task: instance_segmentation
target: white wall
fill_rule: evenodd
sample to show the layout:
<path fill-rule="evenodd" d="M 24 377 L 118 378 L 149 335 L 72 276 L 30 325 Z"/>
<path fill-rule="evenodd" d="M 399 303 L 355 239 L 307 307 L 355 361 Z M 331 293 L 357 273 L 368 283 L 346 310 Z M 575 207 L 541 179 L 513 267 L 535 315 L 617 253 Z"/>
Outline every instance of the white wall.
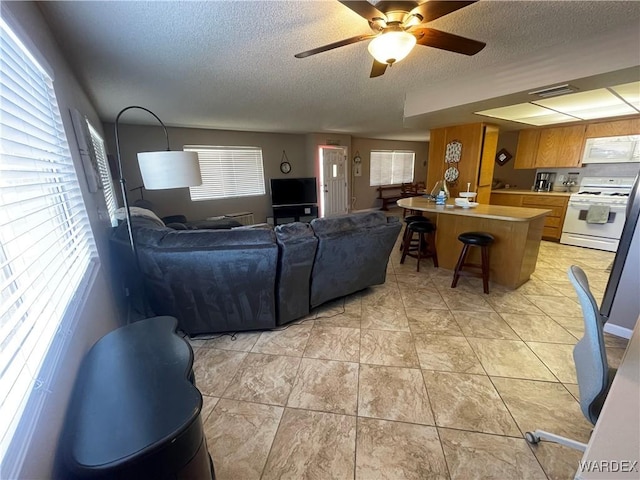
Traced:
<path fill-rule="evenodd" d="M 61 362 L 32 439 L 28 446 L 25 463 L 18 478 L 39 479 L 52 478 L 55 452 L 67 405 L 80 362 L 91 345 L 103 335 L 120 324 L 112 294 L 108 284 L 105 268 L 101 267 L 88 295 L 88 299 L 81 309 L 78 327 L 72 335 L 69 346 Z M 69 112 L 69 108 L 74 108 L 87 115 L 94 126 L 100 131 L 101 125 L 95 110 L 73 75 L 46 24 L 35 2 L 3 2 L 3 18 L 20 32 L 25 35 L 53 70 L 55 88 L 74 164 L 78 173 L 82 191 L 102 263 L 108 262 L 107 247 L 107 237 L 110 227 L 107 219 L 100 219 L 98 208 L 104 209 L 104 200 L 101 192 L 94 194 L 89 193 L 74 135 Z M 24 433 L 19 429 L 17 437 Z M 3 470 L 2 478 L 7 478 Z"/>
<path fill-rule="evenodd" d="M 512 155 L 512 159 L 502 166 L 496 163 L 494 168 L 494 172 L 493 176 L 494 180 L 499 180 L 504 184 L 509 184 L 510 188 L 529 189 L 532 187 L 535 181 L 535 169 L 514 169 L 517 146 L 519 135 L 519 131 L 510 131 L 508 132 L 501 132 L 498 139 L 497 152 L 504 148 Z"/>
<path fill-rule="evenodd" d="M 253 213 L 256 222 L 266 222 L 266 217 L 272 215 L 269 187 L 271 178 L 287 177 L 292 178 L 314 176 L 313 162 L 307 157 L 305 135 L 231 131 L 204 129 L 168 127 L 171 150 L 181 150 L 184 145 L 235 146 L 252 146 L 262 148 L 265 180 L 265 195 L 193 202 L 190 197 L 188 188 L 167 190 L 143 191 L 144 199 L 152 202 L 158 216 L 184 215 L 190 220 L 198 220 L 208 217 L 247 211 Z M 143 184 L 137 161 L 137 153 L 165 148 L 165 142 L 161 125 L 142 126 L 119 123 L 119 134 L 124 174 L 129 190 Z M 105 133 L 107 141 L 107 148 L 110 153 L 115 153 L 114 124 L 105 124 Z M 284 149 L 292 167 L 291 172 L 286 175 L 279 171 Z M 130 204 L 141 197 L 137 191 L 128 194 Z M 143 105 L 152 111 L 154 105 Z M 150 122 L 156 121 L 150 115 Z M 124 114 L 120 122 L 125 120 Z"/>
<path fill-rule="evenodd" d="M 428 143 L 353 138 L 345 134 L 286 134 L 171 127 L 167 127 L 171 148 L 180 151 L 184 145 L 237 146 L 261 146 L 263 154 L 266 195 L 213 200 L 195 202 L 191 201 L 188 188 L 167 190 L 143 191 L 144 199 L 152 202 L 158 216 L 184 215 L 190 220 L 198 220 L 208 217 L 247 211 L 253 213 L 256 223 L 265 222 L 272 212 L 269 188 L 271 178 L 319 177 L 319 147 L 325 145 L 339 145 L 347 148 L 349 176 L 351 174 L 352 160 L 358 149 L 363 159 L 363 173 L 361 177 L 352 177 L 349 185 L 350 197 L 355 197 L 356 201 L 351 207 L 355 210 L 381 206 L 375 188 L 369 187 L 369 153 L 371 149 L 403 149 L 416 151 L 415 180 L 423 182 L 426 178 L 426 168 L 428 153 Z M 119 134 L 123 168 L 128 191 L 143 184 L 137 161 L 137 153 L 157 149 L 164 149 L 165 143 L 161 125 L 136 125 L 121 123 L 126 120 L 123 114 L 119 128 Z M 104 123 L 108 153 L 116 153 L 114 123 Z M 291 172 L 285 176 L 279 169 L 284 149 L 292 166 Z M 141 196 L 136 190 L 128 194 L 130 205 Z M 143 105 L 152 111 L 154 105 Z M 150 115 L 151 124 L 155 121 Z"/>
<path fill-rule="evenodd" d="M 358 151 L 362 160 L 362 175 L 358 177 L 353 176 L 353 209 L 358 210 L 381 207 L 382 201 L 378 199 L 378 193 L 375 187 L 370 187 L 370 156 L 371 150 L 408 150 L 416 152 L 414 174 L 414 182 L 426 182 L 427 174 L 428 156 L 429 146 L 428 142 L 417 142 L 395 141 L 359 138 L 352 138 L 352 150 L 351 161 Z M 426 185 L 428 190 L 434 186 Z"/>

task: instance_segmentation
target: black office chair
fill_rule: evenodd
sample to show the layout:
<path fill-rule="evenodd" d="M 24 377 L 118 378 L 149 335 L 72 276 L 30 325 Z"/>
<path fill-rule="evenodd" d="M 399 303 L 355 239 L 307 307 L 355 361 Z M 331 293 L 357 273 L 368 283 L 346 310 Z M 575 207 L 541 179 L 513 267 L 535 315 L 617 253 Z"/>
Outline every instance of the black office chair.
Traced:
<path fill-rule="evenodd" d="M 591 423 L 595 425 L 617 369 L 609 368 L 606 355 L 603 330 L 604 321 L 599 312 L 598 306 L 589 288 L 588 280 L 584 272 L 580 267 L 574 265 L 569 268 L 568 276 L 578 295 L 583 314 L 585 327 L 583 336 L 574 348 L 573 353 L 579 388 L 580 406 L 584 415 Z M 542 430 L 537 430 L 533 432 L 525 432 L 525 438 L 530 443 L 535 444 L 542 440 L 546 440 L 561 444 L 585 452 L 586 444 Z"/>

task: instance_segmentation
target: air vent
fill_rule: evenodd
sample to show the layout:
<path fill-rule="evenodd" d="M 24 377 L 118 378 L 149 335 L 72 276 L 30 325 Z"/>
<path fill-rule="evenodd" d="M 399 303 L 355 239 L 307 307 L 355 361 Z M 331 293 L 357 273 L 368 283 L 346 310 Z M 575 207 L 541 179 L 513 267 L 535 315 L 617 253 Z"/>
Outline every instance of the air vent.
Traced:
<path fill-rule="evenodd" d="M 564 84 L 529 92 L 529 95 L 534 95 L 542 98 L 546 98 L 571 93 L 578 91 L 578 88 L 568 84 Z"/>

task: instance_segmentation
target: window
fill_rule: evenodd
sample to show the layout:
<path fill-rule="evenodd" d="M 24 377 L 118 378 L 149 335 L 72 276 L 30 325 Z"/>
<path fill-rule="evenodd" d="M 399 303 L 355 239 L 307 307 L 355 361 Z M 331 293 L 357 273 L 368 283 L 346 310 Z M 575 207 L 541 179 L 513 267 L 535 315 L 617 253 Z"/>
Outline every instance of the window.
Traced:
<path fill-rule="evenodd" d="M 190 188 L 191 199 L 195 201 L 246 196 L 265 195 L 265 186 L 262 153 L 262 149 L 255 147 L 188 146 L 184 146 L 184 151 L 192 151 L 197 152 L 203 181 L 202 185 Z"/>
<path fill-rule="evenodd" d="M 0 308 L 0 464 L 4 457 L 29 399 L 41 402 L 48 388 L 53 368 L 65 342 L 66 332 L 74 326 L 70 312 L 77 306 L 79 293 L 84 293 L 88 275 L 96 273 L 97 259 L 94 242 L 67 142 L 51 78 L 10 29 L 4 20 L 0 19 L 1 74 L 0 79 L 0 297 L 2 301 Z M 31 400 L 30 409 L 24 420 L 32 422 L 40 409 L 31 411 Z"/>
<path fill-rule="evenodd" d="M 370 186 L 390 185 L 413 182 L 414 176 L 414 172 L 415 152 L 409 151 L 396 151 L 381 150 L 377 151 L 371 151 Z"/>
<path fill-rule="evenodd" d="M 117 208 L 116 198 L 106 152 L 103 139 L 87 120 L 86 121 L 91 139 L 92 149 L 92 153 L 96 161 L 98 167 L 98 171 L 107 208 L 112 226 L 117 226 L 118 222 L 115 216 Z"/>

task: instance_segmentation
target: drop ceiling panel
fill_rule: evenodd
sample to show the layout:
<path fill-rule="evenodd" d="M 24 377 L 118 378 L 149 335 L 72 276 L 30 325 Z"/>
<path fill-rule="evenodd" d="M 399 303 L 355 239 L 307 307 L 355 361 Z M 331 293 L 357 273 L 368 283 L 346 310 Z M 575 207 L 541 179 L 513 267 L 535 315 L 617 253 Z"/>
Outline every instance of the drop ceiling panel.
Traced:
<path fill-rule="evenodd" d="M 614 91 L 628 103 L 635 107 L 640 112 L 640 82 L 633 82 L 613 87 L 612 88 L 613 92 Z"/>
<path fill-rule="evenodd" d="M 541 100 L 536 100 L 533 102 L 537 105 L 570 115 L 582 120 L 614 116 L 628 115 L 637 113 L 635 109 L 626 103 L 607 89 L 602 88 L 586 92 L 575 93 Z"/>
<path fill-rule="evenodd" d="M 576 121 L 575 117 L 544 108 L 540 106 L 528 103 L 521 104 L 475 112 L 476 114 L 486 116 L 538 126 L 547 125 L 557 123 Z"/>

